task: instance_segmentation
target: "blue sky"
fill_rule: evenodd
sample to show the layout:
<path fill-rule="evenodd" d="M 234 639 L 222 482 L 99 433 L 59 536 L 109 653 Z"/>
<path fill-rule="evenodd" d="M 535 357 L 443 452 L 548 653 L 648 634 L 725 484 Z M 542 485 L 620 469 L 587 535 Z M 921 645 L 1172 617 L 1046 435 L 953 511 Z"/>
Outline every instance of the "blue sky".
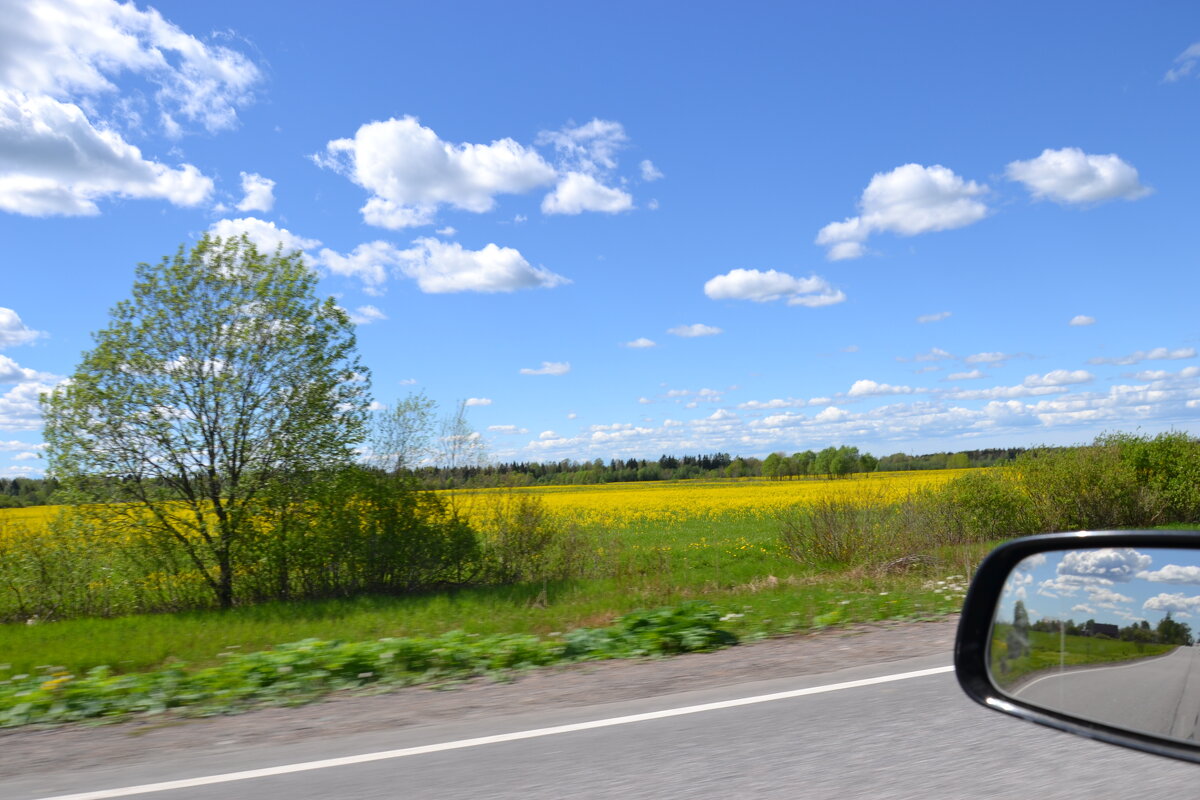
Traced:
<path fill-rule="evenodd" d="M 1123 627 L 1143 619 L 1155 626 L 1167 613 L 1196 627 L 1195 617 L 1200 616 L 1200 568 L 1194 551 L 1163 548 L 1095 548 L 1067 551 L 1053 551 L 1029 557 L 1020 563 L 1006 582 L 999 618 L 1011 622 L 1017 600 L 1024 602 L 1031 621 L 1045 618 L 1083 622 L 1090 619 Z"/>
<path fill-rule="evenodd" d="M 1200 419 L 1197 294 L 1200 85 L 1200 8 L 1192 3 L 1018 3 L 992 7 L 958 3 L 348 3 L 343 5 L 166 2 L 153 5 L 77 0 L 0 0 L 0 475 L 40 474 L 37 394 L 69 374 L 116 302 L 128 294 L 137 262 L 155 261 L 206 233 L 247 232 L 261 244 L 301 248 L 331 294 L 359 320 L 359 344 L 380 404 L 423 390 L 446 410 L 464 401 L 494 460 L 586 459 L 722 451 L 751 456 L 845 444 L 881 454 L 1085 442 L 1103 431 L 1197 430 Z"/>

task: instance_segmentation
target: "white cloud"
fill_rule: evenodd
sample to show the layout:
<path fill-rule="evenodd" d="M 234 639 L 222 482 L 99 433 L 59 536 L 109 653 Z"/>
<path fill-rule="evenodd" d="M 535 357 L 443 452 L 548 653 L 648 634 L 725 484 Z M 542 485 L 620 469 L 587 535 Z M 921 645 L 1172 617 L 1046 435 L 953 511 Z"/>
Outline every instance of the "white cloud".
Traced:
<path fill-rule="evenodd" d="M 719 409 L 707 418 L 710 420 L 719 421 L 737 419 L 737 415 L 725 409 Z"/>
<path fill-rule="evenodd" d="M 1102 155 L 1086 154 L 1077 147 L 1058 150 L 1045 149 L 1039 157 L 1026 161 L 1014 161 L 1007 165 L 1006 174 L 1009 179 L 1022 183 L 1035 199 L 1049 199 L 1061 204 L 1095 204 L 1118 198 L 1132 200 L 1147 196 L 1151 190 L 1140 183 L 1137 170 L 1114 154 Z"/>
<path fill-rule="evenodd" d="M 617 213 L 633 208 L 632 196 L 625 191 L 603 185 L 593 176 L 578 172 L 569 172 L 560 179 L 554 191 L 545 196 L 541 205 L 542 213 L 576 215 L 586 211 Z"/>
<path fill-rule="evenodd" d="M 645 348 L 651 348 L 656 346 L 655 342 L 645 337 L 642 337 L 622 344 L 626 347 L 638 349 Z"/>
<path fill-rule="evenodd" d="M 1159 347 L 1146 351 L 1137 351 L 1127 356 L 1111 358 L 1098 357 L 1089 359 L 1089 364 L 1106 364 L 1127 366 L 1139 363 L 1146 360 L 1176 360 L 1196 357 L 1197 351 L 1193 348 L 1178 348 L 1173 350 L 1163 347 Z"/>
<path fill-rule="evenodd" d="M 210 226 L 209 232 L 216 237 L 225 238 L 237 237 L 244 233 L 261 253 L 272 254 L 280 247 L 287 254 L 297 250 L 302 252 L 318 247 L 321 241 L 299 236 L 284 228 L 279 228 L 272 222 L 253 217 L 219 220 Z M 306 256 L 306 261 L 312 262 L 311 257 Z"/>
<path fill-rule="evenodd" d="M 527 434 L 529 433 L 528 429 L 519 427 L 515 425 L 508 424 L 504 425 L 494 425 L 488 426 L 487 430 L 490 432 L 509 435 L 514 434 Z"/>
<path fill-rule="evenodd" d="M 1162 593 L 1147 599 L 1143 605 L 1143 610 L 1166 612 L 1178 614 L 1190 614 L 1200 610 L 1200 596 L 1186 596 L 1182 593 Z"/>
<path fill-rule="evenodd" d="M 664 177 L 663 173 L 649 160 L 642 160 L 640 164 L 641 175 L 643 180 L 650 182 L 660 179 Z"/>
<path fill-rule="evenodd" d="M 565 171 L 575 171 L 593 175 L 603 174 L 617 168 L 616 153 L 626 145 L 628 138 L 621 123 L 609 120 L 594 119 L 589 122 L 578 126 L 568 125 L 556 131 L 541 131 L 535 141 L 540 145 L 549 144 L 554 146 Z"/>
<path fill-rule="evenodd" d="M 489 293 L 513 291 L 530 288 L 551 288 L 570 283 L 568 279 L 540 267 L 533 267 L 516 249 L 489 244 L 479 250 L 469 250 L 457 243 L 450 243 L 431 238 L 418 238 L 411 249 L 394 252 L 395 262 L 403 274 L 416 280 L 420 289 L 427 293 L 447 293 L 469 291 Z"/>
<path fill-rule="evenodd" d="M 551 362 L 543 361 L 539 368 L 521 368 L 519 372 L 523 375 L 547 375 L 558 376 L 566 374 L 570 371 L 570 366 L 569 362 Z"/>
<path fill-rule="evenodd" d="M 376 241 L 358 245 L 351 253 L 343 255 L 327 248 L 321 250 L 317 261 L 333 273 L 356 278 L 377 293 L 391 271 L 415 280 L 422 291 L 428 293 L 481 292 L 485 293 L 508 292 L 529 288 L 551 288 L 570 283 L 566 278 L 540 267 L 533 267 L 517 250 L 490 243 L 480 250 L 467 250 L 460 244 L 425 237 L 414 240 L 413 247 L 403 250 L 388 242 Z"/>
<path fill-rule="evenodd" d="M 454 227 L 450 226 L 445 226 L 434 231 L 440 236 L 448 237 L 453 236 L 458 232 Z"/>
<path fill-rule="evenodd" d="M 951 381 L 960 380 L 971 380 L 985 378 L 985 373 L 977 369 L 966 372 L 951 373 L 945 379 Z"/>
<path fill-rule="evenodd" d="M 479 214 L 493 209 L 497 194 L 520 194 L 555 181 L 556 170 L 535 151 L 507 138 L 484 144 L 463 143 L 456 145 L 442 141 L 432 129 L 422 126 L 414 116 L 363 124 L 353 137 L 328 141 L 324 153 L 312 158 L 320 166 L 336 170 L 372 194 L 360 211 L 369 224 L 392 229 L 431 224 L 438 206 L 445 205 Z"/>
<path fill-rule="evenodd" d="M 1025 378 L 1023 385 L 1031 388 L 1046 387 L 1055 387 L 1079 384 L 1090 382 L 1094 376 L 1085 370 L 1068 371 L 1060 369 L 1049 372 L 1043 375 L 1030 375 Z"/>
<path fill-rule="evenodd" d="M 28 93 L 63 99 L 84 95 L 95 107 L 111 97 L 118 105 L 140 91 L 132 86 L 118 86 L 111 80 L 122 73 L 136 74 L 155 88 L 153 96 L 163 125 L 169 132 L 178 128 L 177 116 L 200 123 L 209 133 L 234 127 L 237 121 L 237 108 L 251 102 L 253 89 L 263 76 L 257 67 L 243 55 L 225 47 L 206 44 L 167 21 L 154 9 L 139 10 L 131 3 L 122 4 L 112 0 L 38 0 L 34 2 L 6 3 L 0 22 L 0 85 Z"/>
<path fill-rule="evenodd" d="M 144 158 L 139 148 L 129 143 L 112 129 L 95 127 L 79 106 L 42 95 L 27 95 L 20 91 L 0 88 L 0 210 L 32 216 L 66 215 L 70 216 L 99 214 L 98 200 L 109 197 L 164 199 L 178 206 L 195 206 L 206 201 L 214 189 L 212 180 L 188 163 L 174 169 Z"/>
<path fill-rule="evenodd" d="M 399 250 L 392 244 L 377 240 L 372 242 L 360 244 L 350 253 L 344 255 L 327 248 L 321 250 L 318 260 L 325 267 L 334 274 L 357 278 L 367 287 L 379 287 L 387 281 L 388 267 L 393 266 L 397 263 Z"/>
<path fill-rule="evenodd" d="M 538 438 L 541 440 L 552 440 L 560 438 L 558 434 L 552 430 L 547 430 L 540 433 Z"/>
<path fill-rule="evenodd" d="M 916 322 L 923 324 L 941 321 L 948 318 L 952 315 L 952 312 L 948 311 L 939 312 L 916 317 Z"/>
<path fill-rule="evenodd" d="M 1089 326 L 1095 323 L 1095 318 L 1087 315 L 1076 315 L 1070 320 L 1069 325 L 1074 326 Z"/>
<path fill-rule="evenodd" d="M 940 348 L 934 347 L 926 353 L 919 354 L 912 359 L 918 362 L 928 362 L 946 360 L 955 358 L 952 354 Z"/>
<path fill-rule="evenodd" d="M 52 381 L 56 379 L 54 375 L 19 366 L 14 360 L 4 355 L 0 355 L 0 384 L 9 383 L 17 383 L 35 381 Z"/>
<path fill-rule="evenodd" d="M 817 414 L 814 418 L 817 422 L 825 423 L 834 422 L 838 422 L 843 420 L 850 416 L 850 413 L 843 409 L 838 408 L 834 406 L 830 406 Z"/>
<path fill-rule="evenodd" d="M 876 173 L 863 193 L 859 203 L 860 215 L 826 225 L 817 235 L 815 243 L 829 247 L 827 257 L 833 260 L 856 258 L 865 253 L 865 242 L 873 233 L 888 232 L 908 236 L 963 227 L 983 219 L 988 214 L 988 207 L 978 199 L 988 191 L 987 187 L 972 181 L 966 181 L 947 168 L 939 165 L 927 167 L 910 162 L 887 173 Z"/>
<path fill-rule="evenodd" d="M 244 194 L 244 198 L 237 205 L 238 210 L 244 212 L 253 211 L 268 212 L 272 209 L 275 200 L 273 192 L 276 182 L 255 173 L 240 172 L 241 183 Z"/>
<path fill-rule="evenodd" d="M 1064 555 L 1058 566 L 1057 571 L 1060 576 L 1068 576 L 1091 579 L 1096 578 L 1117 583 L 1125 583 L 1150 566 L 1152 558 L 1132 548 L 1103 548 L 1095 550 L 1071 551 Z"/>
<path fill-rule="evenodd" d="M 855 382 L 847 393 L 851 397 L 879 396 L 883 395 L 910 394 L 914 391 L 912 387 L 906 386 L 896 386 L 883 383 L 878 383 L 872 380 L 864 379 Z"/>
<path fill-rule="evenodd" d="M 721 328 L 698 323 L 690 325 L 681 325 L 668 329 L 667 333 L 677 336 L 688 338 L 716 335 L 724 332 Z"/>
<path fill-rule="evenodd" d="M 999 352 L 984 352 L 971 355 L 966 358 L 965 362 L 969 364 L 978 364 L 1001 365 L 1015 356 Z"/>
<path fill-rule="evenodd" d="M 37 2 L 7 3 L 0 17 L 0 210 L 33 216 L 98 214 L 98 201 L 111 197 L 164 199 L 179 206 L 195 206 L 208 200 L 214 183 L 188 163 L 174 169 L 147 157 L 120 132 L 123 127 L 138 130 L 143 126 L 137 107 L 147 105 L 141 89 L 134 82 L 118 86 L 113 79 L 131 73 L 150 88 L 163 129 L 170 135 L 181 132 L 180 118 L 200 123 L 210 133 L 236 125 L 236 108 L 249 102 L 254 85 L 262 78 L 258 68 L 240 54 L 223 47 L 207 45 L 164 20 L 157 11 L 106 0 L 82 3 L 69 0 L 41 0 Z"/>
<path fill-rule="evenodd" d="M 8 308 L 0 307 L 0 349 L 27 344 L 45 335 L 43 332 L 32 330 L 25 325 L 16 311 Z"/>
<path fill-rule="evenodd" d="M 19 430 L 36 430 L 41 428 L 42 424 L 39 399 L 40 393 L 52 391 L 53 384 L 37 381 L 18 384 L 0 397 L 0 430 L 14 431 Z"/>
<path fill-rule="evenodd" d="M 1200 566 L 1168 564 L 1158 570 L 1139 573 L 1138 577 L 1148 581 L 1175 584 L 1185 584 L 1200 585 Z"/>
<path fill-rule="evenodd" d="M 477 398 L 474 397 L 466 399 L 465 406 L 469 407 L 482 406 L 488 406 L 492 404 L 492 399 L 488 398 Z"/>
<path fill-rule="evenodd" d="M 357 325 L 366 325 L 376 321 L 380 321 L 388 319 L 385 313 L 373 305 L 358 306 L 354 311 L 350 313 L 351 320 Z"/>
<path fill-rule="evenodd" d="M 769 302 L 786 298 L 788 305 L 799 305 L 814 307 L 836 304 L 845 300 L 845 295 L 839 290 L 834 290 L 824 279 L 814 275 L 807 278 L 799 278 L 773 269 L 766 271 L 736 268 L 723 275 L 718 275 L 707 281 L 704 286 L 705 295 L 714 300 L 730 299 L 747 300 L 758 302 Z"/>
<path fill-rule="evenodd" d="M 1183 53 L 1176 57 L 1175 62 L 1176 66 L 1172 67 L 1164 76 L 1164 80 L 1168 82 L 1174 82 L 1192 73 L 1196 65 L 1197 61 L 1200 61 L 1200 41 L 1188 47 Z"/>

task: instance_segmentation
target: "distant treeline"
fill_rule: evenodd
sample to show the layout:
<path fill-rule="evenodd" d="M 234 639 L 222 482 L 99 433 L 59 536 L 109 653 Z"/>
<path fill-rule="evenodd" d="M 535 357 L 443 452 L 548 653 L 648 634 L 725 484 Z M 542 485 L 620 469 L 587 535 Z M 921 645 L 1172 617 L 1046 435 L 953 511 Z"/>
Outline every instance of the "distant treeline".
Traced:
<path fill-rule="evenodd" d="M 804 477 L 831 477 L 861 472 L 983 467 L 1011 461 L 1024 452 L 1024 448 L 988 449 L 915 455 L 897 453 L 878 458 L 851 447 L 829 448 L 816 452 L 809 450 L 792 454 L 774 453 L 765 458 L 734 456 L 724 452 L 682 456 L 662 455 L 658 460 L 622 459 L 579 461 L 569 459 L 553 462 L 509 462 L 455 468 L 425 467 L 415 471 L 422 484 L 429 488 L 484 487 L 503 485 L 560 485 L 669 480 L 766 477 L 779 480 Z"/>
<path fill-rule="evenodd" d="M 11 479 L 0 478 L 0 508 L 21 507 L 50 504 L 53 493 L 59 488 L 59 482 L 53 479 L 16 477 Z"/>
<path fill-rule="evenodd" d="M 1010 461 L 1023 452 L 1024 448 L 992 449 L 912 455 L 897 453 L 878 458 L 851 447 L 829 448 L 819 451 L 805 451 L 792 454 L 774 453 L 765 458 L 734 456 L 724 452 L 678 456 L 663 455 L 658 460 L 622 459 L 579 461 L 568 459 L 555 462 L 512 462 L 460 467 L 423 467 L 414 471 L 423 488 L 483 488 L 497 486 L 596 484 L 619 482 L 762 477 L 779 480 L 807 477 L 837 477 L 861 472 L 983 467 Z M 60 485 L 55 479 L 18 477 L 10 479 L 0 477 L 0 508 L 55 504 L 54 493 Z"/>

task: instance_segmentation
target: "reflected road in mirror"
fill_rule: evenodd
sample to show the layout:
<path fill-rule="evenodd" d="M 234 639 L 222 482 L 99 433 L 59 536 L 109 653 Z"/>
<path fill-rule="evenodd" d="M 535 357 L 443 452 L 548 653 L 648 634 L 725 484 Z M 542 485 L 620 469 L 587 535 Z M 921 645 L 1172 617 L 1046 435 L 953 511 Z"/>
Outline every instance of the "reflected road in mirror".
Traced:
<path fill-rule="evenodd" d="M 1023 560 L 1008 577 L 993 622 L 989 656 L 991 681 L 1005 694 L 1035 706 L 1137 732 L 1200 742 L 1200 647 L 1194 647 L 1192 624 L 1200 610 L 1200 551 L 1157 548 L 1080 548 L 1039 554 Z"/>

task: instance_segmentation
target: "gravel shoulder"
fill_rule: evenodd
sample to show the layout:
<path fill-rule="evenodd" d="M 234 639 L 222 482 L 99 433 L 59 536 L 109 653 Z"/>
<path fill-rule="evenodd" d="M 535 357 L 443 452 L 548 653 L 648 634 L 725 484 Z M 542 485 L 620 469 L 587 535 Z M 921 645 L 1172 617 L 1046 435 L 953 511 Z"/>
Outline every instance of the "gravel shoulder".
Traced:
<path fill-rule="evenodd" d="M 446 721 L 469 721 L 540 709 L 562 709 L 666 695 L 758 680 L 825 673 L 845 668 L 940 653 L 952 654 L 958 616 L 927 622 L 901 622 L 852 626 L 766 640 L 718 651 L 661 659 L 604 661 L 550 667 L 518 673 L 508 683 L 479 678 L 437 688 L 407 687 L 380 694 L 340 693 L 309 705 L 287 708 L 265 708 L 237 715 L 202 718 L 161 715 L 105 725 L 76 724 L 0 730 L 0 778 L 169 758 L 176 752 L 237 747 L 239 742 L 286 745 L 344 733 L 379 731 Z"/>

